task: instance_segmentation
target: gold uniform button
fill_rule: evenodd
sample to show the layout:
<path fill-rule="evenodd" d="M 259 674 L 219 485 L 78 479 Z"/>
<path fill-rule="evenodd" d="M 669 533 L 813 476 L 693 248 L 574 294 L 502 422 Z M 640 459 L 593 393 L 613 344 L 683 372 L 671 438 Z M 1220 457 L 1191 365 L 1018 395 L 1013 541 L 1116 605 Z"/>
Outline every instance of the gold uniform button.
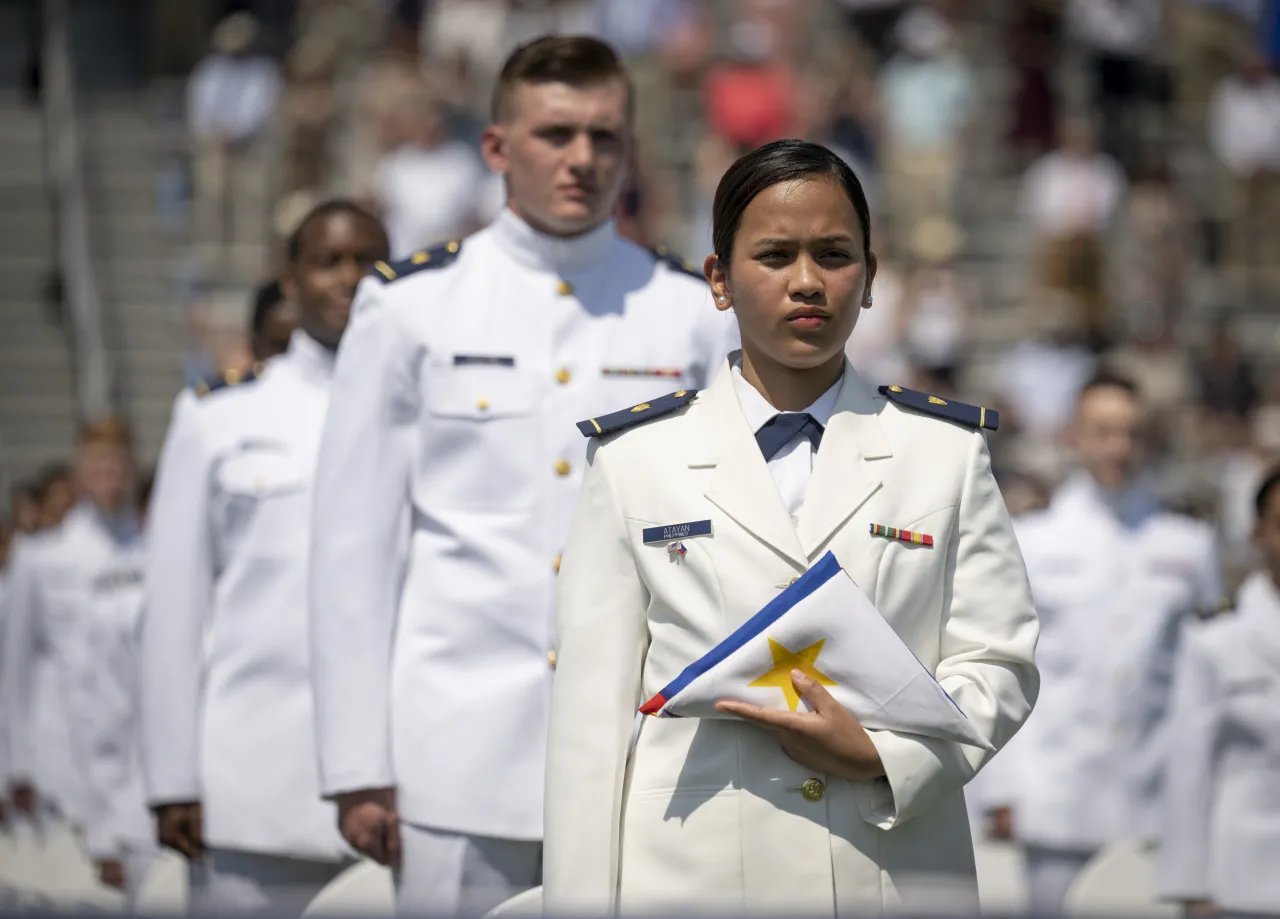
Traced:
<path fill-rule="evenodd" d="M 572 284 L 565 280 L 561 280 L 557 286 L 557 293 L 561 296 L 571 296 L 574 292 L 574 288 Z"/>
<path fill-rule="evenodd" d="M 547 657 L 549 665 L 552 669 L 556 669 L 557 657 L 556 652 L 552 650 L 548 652 Z"/>
<path fill-rule="evenodd" d="M 484 411 L 489 408 L 489 403 L 487 399 L 482 398 L 477 401 L 477 409 Z"/>
<path fill-rule="evenodd" d="M 555 376 L 556 381 L 560 384 L 568 384 L 572 378 L 571 371 L 567 368 L 562 368 L 556 371 Z"/>
<path fill-rule="evenodd" d="M 571 471 L 571 466 L 568 460 L 562 459 L 557 461 L 554 468 L 557 475 L 563 477 L 569 475 Z"/>
<path fill-rule="evenodd" d="M 801 790 L 802 795 L 807 801 L 816 802 L 822 800 L 825 795 L 825 784 L 822 780 L 815 778 L 809 778 L 802 783 Z"/>
<path fill-rule="evenodd" d="M 557 555 L 553 561 L 553 571 L 558 574 L 560 570 L 561 564 L 561 556 Z"/>

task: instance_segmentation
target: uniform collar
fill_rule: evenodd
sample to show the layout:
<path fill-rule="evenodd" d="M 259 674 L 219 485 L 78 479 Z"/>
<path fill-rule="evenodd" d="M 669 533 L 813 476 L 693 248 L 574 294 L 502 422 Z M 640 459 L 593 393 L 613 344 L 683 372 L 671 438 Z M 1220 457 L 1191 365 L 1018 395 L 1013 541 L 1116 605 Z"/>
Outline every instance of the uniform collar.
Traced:
<path fill-rule="evenodd" d="M 334 351 L 326 347 L 299 328 L 293 331 L 286 353 L 290 361 L 304 373 L 322 382 L 329 382 L 333 375 L 336 355 Z"/>
<path fill-rule="evenodd" d="M 82 498 L 72 512 L 76 517 L 105 532 L 117 545 L 124 545 L 138 538 L 141 533 L 137 514 L 131 507 L 112 513 L 106 512 L 98 508 L 89 501 Z"/>
<path fill-rule="evenodd" d="M 519 262 L 533 268 L 559 274 L 578 271 L 595 264 L 603 262 L 616 235 L 613 220 L 607 220 L 599 226 L 581 235 L 570 237 L 558 237 L 539 232 L 508 208 L 504 208 L 491 227 L 500 247 L 509 253 Z"/>
<path fill-rule="evenodd" d="M 733 362 L 731 370 L 734 388 L 743 412 L 753 433 L 757 432 L 773 418 L 782 412 L 769 403 L 759 391 L 743 377 L 741 369 L 741 360 Z M 842 372 L 841 377 L 809 406 L 801 411 L 810 415 L 825 429 L 835 409 L 842 387 L 844 376 Z"/>
<path fill-rule="evenodd" d="M 1068 504 L 1075 503 L 1088 505 L 1103 510 L 1126 529 L 1137 529 L 1161 510 L 1159 503 L 1141 486 L 1131 485 L 1118 494 L 1102 487 L 1087 471 L 1078 470 L 1063 484 L 1054 500 L 1054 504 L 1063 503 Z"/>

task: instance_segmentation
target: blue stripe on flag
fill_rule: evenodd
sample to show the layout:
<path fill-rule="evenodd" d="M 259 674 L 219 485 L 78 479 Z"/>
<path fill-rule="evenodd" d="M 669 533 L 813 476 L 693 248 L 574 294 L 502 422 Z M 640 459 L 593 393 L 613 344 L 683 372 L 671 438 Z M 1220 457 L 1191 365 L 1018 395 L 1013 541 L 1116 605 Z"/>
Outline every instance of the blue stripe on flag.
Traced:
<path fill-rule="evenodd" d="M 819 561 L 745 623 L 705 655 L 687 667 L 679 676 L 659 692 L 670 704 L 679 692 L 695 679 L 719 664 L 734 652 L 759 635 L 793 607 L 842 571 L 841 566 L 832 552 L 828 551 Z"/>

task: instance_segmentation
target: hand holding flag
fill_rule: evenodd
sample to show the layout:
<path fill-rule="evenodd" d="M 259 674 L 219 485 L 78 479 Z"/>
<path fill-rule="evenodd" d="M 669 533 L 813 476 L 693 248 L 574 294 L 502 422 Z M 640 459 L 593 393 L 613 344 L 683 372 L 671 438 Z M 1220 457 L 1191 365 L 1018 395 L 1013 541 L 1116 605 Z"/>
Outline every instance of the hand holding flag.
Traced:
<path fill-rule="evenodd" d="M 884 775 L 885 771 L 878 752 L 867 733 L 854 716 L 825 689 L 822 682 L 807 675 L 799 669 L 792 669 L 788 675 L 794 690 L 808 705 L 810 712 L 768 709 L 745 702 L 722 700 L 715 705 L 717 711 L 743 718 L 775 733 L 787 757 L 806 767 L 854 781 L 871 781 Z"/>

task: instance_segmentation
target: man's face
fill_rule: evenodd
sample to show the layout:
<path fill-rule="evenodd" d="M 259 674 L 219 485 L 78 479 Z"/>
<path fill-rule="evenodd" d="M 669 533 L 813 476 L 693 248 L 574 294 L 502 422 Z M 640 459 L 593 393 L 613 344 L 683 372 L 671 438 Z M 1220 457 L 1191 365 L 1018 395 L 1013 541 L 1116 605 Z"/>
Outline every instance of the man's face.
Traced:
<path fill-rule="evenodd" d="M 336 348 L 348 322 L 358 283 L 375 262 L 389 258 L 387 239 L 382 227 L 371 218 L 345 211 L 336 211 L 313 220 L 302 232 L 298 258 L 282 280 L 287 299 L 300 304 L 300 322 L 303 329 L 322 344 Z"/>
<path fill-rule="evenodd" d="M 487 129 L 482 146 L 487 164 L 507 179 L 509 204 L 518 215 L 540 231 L 561 236 L 579 235 L 599 225 L 611 215 L 628 175 L 632 149 L 627 87 L 621 80 L 614 79 L 579 87 L 563 83 L 517 84 L 511 93 L 505 118 Z"/>
<path fill-rule="evenodd" d="M 130 450 L 123 445 L 107 443 L 92 443 L 81 447 L 77 464 L 77 478 L 80 490 L 95 506 L 104 511 L 113 512 L 121 510 L 131 502 L 134 485 L 134 467 Z"/>
<path fill-rule="evenodd" d="M 1099 386 L 1084 394 L 1079 403 L 1073 431 L 1073 440 L 1079 461 L 1103 487 L 1115 490 L 1124 489 L 1136 471 L 1140 460 L 1142 427 L 1144 421 L 1142 407 L 1138 399 L 1126 390 L 1115 386 Z"/>

